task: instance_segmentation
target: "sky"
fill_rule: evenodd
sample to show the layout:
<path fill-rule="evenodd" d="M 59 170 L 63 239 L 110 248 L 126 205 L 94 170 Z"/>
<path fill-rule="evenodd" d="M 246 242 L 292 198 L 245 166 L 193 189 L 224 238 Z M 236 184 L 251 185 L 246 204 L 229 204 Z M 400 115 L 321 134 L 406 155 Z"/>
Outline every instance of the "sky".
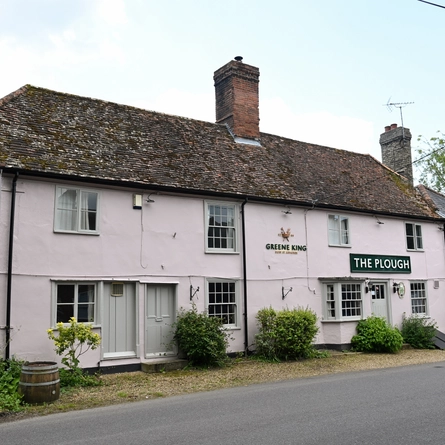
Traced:
<path fill-rule="evenodd" d="M 413 155 L 423 143 L 417 140 L 420 135 L 428 139 L 445 130 L 443 111 L 445 100 L 444 76 L 445 60 L 443 56 L 445 9 L 415 0 L 57 0 L 0 0 L 0 97 L 5 96 L 26 84 L 211 122 L 215 121 L 213 72 L 237 56 L 243 56 L 243 62 L 260 69 L 260 131 L 298 140 L 372 155 L 381 161 L 379 138 L 385 126 L 395 123 L 411 129 Z M 431 2 L 445 6 L 445 0 L 435 0 Z"/>

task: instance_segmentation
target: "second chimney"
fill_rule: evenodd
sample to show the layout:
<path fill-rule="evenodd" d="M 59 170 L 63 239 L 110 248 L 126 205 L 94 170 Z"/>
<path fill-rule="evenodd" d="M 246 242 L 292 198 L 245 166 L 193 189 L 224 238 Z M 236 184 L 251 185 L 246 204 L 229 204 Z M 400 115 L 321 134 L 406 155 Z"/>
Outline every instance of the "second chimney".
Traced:
<path fill-rule="evenodd" d="M 413 185 L 413 170 L 412 165 L 411 142 L 412 136 L 408 128 L 398 127 L 396 123 L 390 126 L 386 126 L 385 131 L 380 137 L 380 141 L 382 156 L 382 163 L 403 176 Z"/>
<path fill-rule="evenodd" d="M 243 63 L 241 57 L 237 56 L 235 60 L 231 61 L 219 69 L 214 74 L 214 79 L 216 103 L 216 123 L 227 123 L 235 137 L 259 141 L 260 136 L 259 127 L 259 69 Z"/>

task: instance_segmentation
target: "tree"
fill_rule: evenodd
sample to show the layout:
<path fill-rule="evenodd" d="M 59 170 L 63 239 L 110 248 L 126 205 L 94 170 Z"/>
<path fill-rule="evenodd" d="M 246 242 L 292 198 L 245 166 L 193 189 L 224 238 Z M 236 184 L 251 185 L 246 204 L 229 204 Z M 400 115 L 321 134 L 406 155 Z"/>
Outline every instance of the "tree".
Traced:
<path fill-rule="evenodd" d="M 416 149 L 417 153 L 419 156 L 415 162 L 416 167 L 420 174 L 419 178 L 421 183 L 441 193 L 445 191 L 445 134 L 438 132 L 438 136 L 433 137 L 428 140 L 420 136 L 417 140 L 423 142 L 423 147 Z"/>

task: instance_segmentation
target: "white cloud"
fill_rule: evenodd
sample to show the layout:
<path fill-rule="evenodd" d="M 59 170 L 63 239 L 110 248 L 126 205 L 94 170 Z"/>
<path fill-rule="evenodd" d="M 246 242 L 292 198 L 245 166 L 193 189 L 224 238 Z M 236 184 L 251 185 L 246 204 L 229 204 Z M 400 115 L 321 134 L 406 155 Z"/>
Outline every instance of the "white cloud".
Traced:
<path fill-rule="evenodd" d="M 260 125 L 261 131 L 311 143 L 367 154 L 372 154 L 376 159 L 380 157 L 374 140 L 374 133 L 373 124 L 364 120 L 347 116 L 339 116 L 324 111 L 313 113 L 294 113 L 282 98 L 276 97 L 271 99 L 267 99 L 260 102 Z"/>
<path fill-rule="evenodd" d="M 145 109 L 180 116 L 206 121 L 211 122 L 215 121 L 214 94 L 196 94 L 172 88 L 163 92 L 153 100 L 145 100 L 143 99 L 132 102 L 132 105 Z"/>
<path fill-rule="evenodd" d="M 361 119 L 345 116 L 338 116 L 327 112 L 307 113 L 295 114 L 282 98 L 277 97 L 260 101 L 260 131 L 310 143 L 332 147 L 371 155 L 380 160 L 380 148 L 377 140 L 375 140 L 373 124 Z M 132 105 L 149 110 L 211 122 L 215 122 L 214 94 L 196 94 L 175 89 L 168 89 L 160 94 L 153 100 L 141 100 L 133 101 Z"/>
<path fill-rule="evenodd" d="M 125 0 L 98 0 L 96 10 L 98 15 L 106 24 L 111 25 L 125 25 L 128 23 L 128 19 L 125 8 Z"/>

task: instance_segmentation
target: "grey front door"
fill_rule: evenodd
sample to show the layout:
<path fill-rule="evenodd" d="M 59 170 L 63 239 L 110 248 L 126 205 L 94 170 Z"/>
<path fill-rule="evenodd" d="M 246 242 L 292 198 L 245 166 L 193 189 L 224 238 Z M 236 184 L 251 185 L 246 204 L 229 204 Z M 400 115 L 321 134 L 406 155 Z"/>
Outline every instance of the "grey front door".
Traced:
<path fill-rule="evenodd" d="M 147 358 L 151 358 L 172 355 L 176 355 L 177 349 L 173 342 L 173 335 L 172 324 L 175 320 L 176 310 L 176 285 L 160 284 L 158 285 L 147 285 L 146 291 L 145 318 L 145 353 Z"/>
<path fill-rule="evenodd" d="M 134 283 L 106 283 L 104 286 L 103 312 L 102 341 L 103 357 L 108 358 L 131 357 L 136 356 L 136 288 Z"/>

